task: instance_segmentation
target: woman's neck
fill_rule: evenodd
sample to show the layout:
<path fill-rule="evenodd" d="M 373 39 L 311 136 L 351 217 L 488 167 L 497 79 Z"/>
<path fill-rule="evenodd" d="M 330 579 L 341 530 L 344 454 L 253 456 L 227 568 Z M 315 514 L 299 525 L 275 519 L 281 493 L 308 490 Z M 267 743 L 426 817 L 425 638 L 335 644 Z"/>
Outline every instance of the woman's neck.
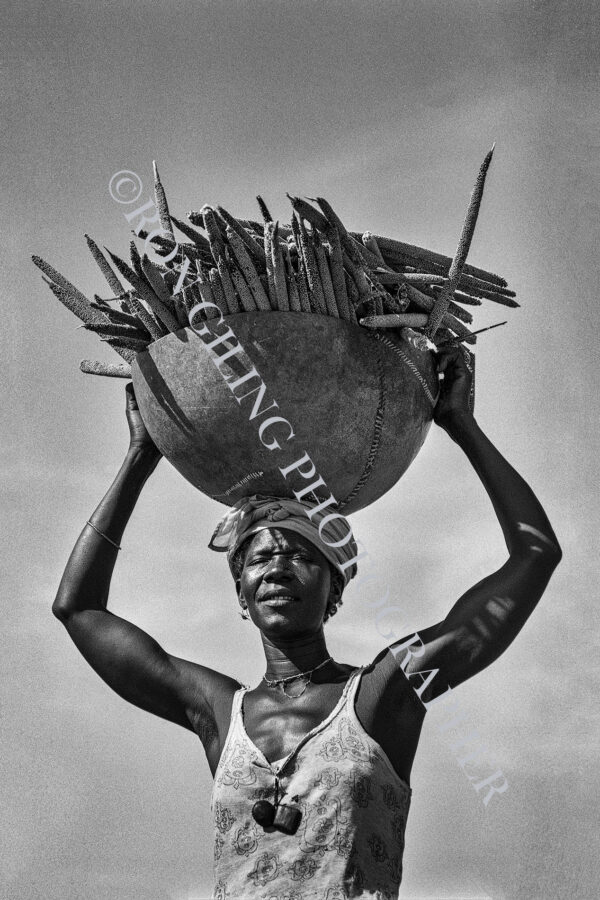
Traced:
<path fill-rule="evenodd" d="M 283 639 L 279 638 L 270 638 L 261 633 L 266 660 L 266 677 L 270 679 L 282 678 L 310 670 L 324 662 L 329 655 L 322 627 L 316 634 L 298 638 Z"/>

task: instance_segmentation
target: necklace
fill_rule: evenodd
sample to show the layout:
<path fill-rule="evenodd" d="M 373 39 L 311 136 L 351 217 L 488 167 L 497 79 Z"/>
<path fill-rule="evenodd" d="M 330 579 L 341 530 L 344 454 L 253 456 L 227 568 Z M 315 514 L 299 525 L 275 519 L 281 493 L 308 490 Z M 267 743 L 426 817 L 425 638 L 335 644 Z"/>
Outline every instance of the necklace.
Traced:
<path fill-rule="evenodd" d="M 311 681 L 312 673 L 319 669 L 333 658 L 330 656 L 320 664 L 312 669 L 295 675 L 284 678 L 272 680 L 268 680 L 264 675 L 263 679 L 269 687 L 280 685 L 285 696 L 291 699 L 295 699 L 301 696 L 305 691 L 308 685 Z M 286 684 L 291 681 L 306 677 L 308 676 L 303 688 L 299 693 L 290 695 L 286 691 Z"/>

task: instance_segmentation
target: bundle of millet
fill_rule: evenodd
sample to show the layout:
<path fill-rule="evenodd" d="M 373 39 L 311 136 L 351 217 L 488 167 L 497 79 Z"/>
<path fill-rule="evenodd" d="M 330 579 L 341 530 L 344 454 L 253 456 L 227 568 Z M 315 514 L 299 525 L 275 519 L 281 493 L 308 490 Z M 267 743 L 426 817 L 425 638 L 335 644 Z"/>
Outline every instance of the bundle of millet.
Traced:
<path fill-rule="evenodd" d="M 264 222 L 237 219 L 221 206 L 207 206 L 188 215 L 191 225 L 171 216 L 159 174 L 154 164 L 156 206 L 162 230 L 150 236 L 154 261 L 131 241 L 129 263 L 107 250 L 105 255 L 87 234 L 86 243 L 114 296 L 90 300 L 40 257 L 32 257 L 56 297 L 82 320 L 84 329 L 94 332 L 123 358 L 125 364 L 111 365 L 86 359 L 80 364 L 83 373 L 130 378 L 130 362 L 151 343 L 189 326 L 189 312 L 202 300 L 213 302 L 223 315 L 280 311 L 336 317 L 356 327 L 364 327 L 381 336 L 391 329 L 401 338 L 419 338 L 421 347 L 450 342 L 474 344 L 477 338 L 468 327 L 473 318 L 465 306 L 480 305 L 485 300 L 516 308 L 515 296 L 502 277 L 465 263 L 476 222 L 493 147 L 481 166 L 454 260 L 424 248 L 366 232 L 349 232 L 326 200 L 309 201 L 288 195 L 293 210 L 290 225 L 274 221 L 262 197 L 257 198 Z M 218 316 L 217 309 L 210 308 L 201 314 L 207 318 Z M 185 237 L 183 243 L 175 239 L 175 229 Z M 149 236 L 140 230 L 136 236 L 145 241 Z"/>

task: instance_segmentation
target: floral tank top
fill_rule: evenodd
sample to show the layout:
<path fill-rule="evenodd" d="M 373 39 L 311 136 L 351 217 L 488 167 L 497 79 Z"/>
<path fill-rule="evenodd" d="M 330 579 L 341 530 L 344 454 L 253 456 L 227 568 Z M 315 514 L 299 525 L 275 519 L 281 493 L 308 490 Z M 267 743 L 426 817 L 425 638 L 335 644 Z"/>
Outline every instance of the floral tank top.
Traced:
<path fill-rule="evenodd" d="M 364 666 L 353 670 L 340 698 L 330 715 L 301 739 L 294 750 L 280 761 L 269 763 L 246 733 L 243 721 L 242 699 L 247 687 L 240 688 L 234 695 L 229 731 L 215 775 L 210 805 L 215 827 L 214 861 L 215 885 L 211 900 L 345 900 L 356 897 L 396 900 L 401 880 L 405 828 L 412 791 L 398 775 L 381 747 L 362 727 L 353 705 Z M 292 835 L 257 823 L 251 809 L 257 800 L 278 801 L 301 810 L 300 824 Z"/>

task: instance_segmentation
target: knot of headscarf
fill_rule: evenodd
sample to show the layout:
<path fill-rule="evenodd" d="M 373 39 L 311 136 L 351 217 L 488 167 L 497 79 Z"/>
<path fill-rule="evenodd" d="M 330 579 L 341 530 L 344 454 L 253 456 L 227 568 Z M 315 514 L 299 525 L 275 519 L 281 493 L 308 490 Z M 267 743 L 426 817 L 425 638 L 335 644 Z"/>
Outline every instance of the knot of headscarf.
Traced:
<path fill-rule="evenodd" d="M 276 527 L 297 532 L 313 543 L 322 554 L 342 575 L 346 585 L 357 572 L 357 564 L 348 565 L 358 554 L 358 549 L 348 520 L 339 513 L 332 514 L 331 510 L 326 508 L 316 512 L 310 504 L 285 498 L 254 495 L 242 499 L 229 509 L 220 521 L 209 543 L 209 548 L 216 551 L 226 552 L 230 566 L 235 552 L 248 537 L 265 528 Z"/>

